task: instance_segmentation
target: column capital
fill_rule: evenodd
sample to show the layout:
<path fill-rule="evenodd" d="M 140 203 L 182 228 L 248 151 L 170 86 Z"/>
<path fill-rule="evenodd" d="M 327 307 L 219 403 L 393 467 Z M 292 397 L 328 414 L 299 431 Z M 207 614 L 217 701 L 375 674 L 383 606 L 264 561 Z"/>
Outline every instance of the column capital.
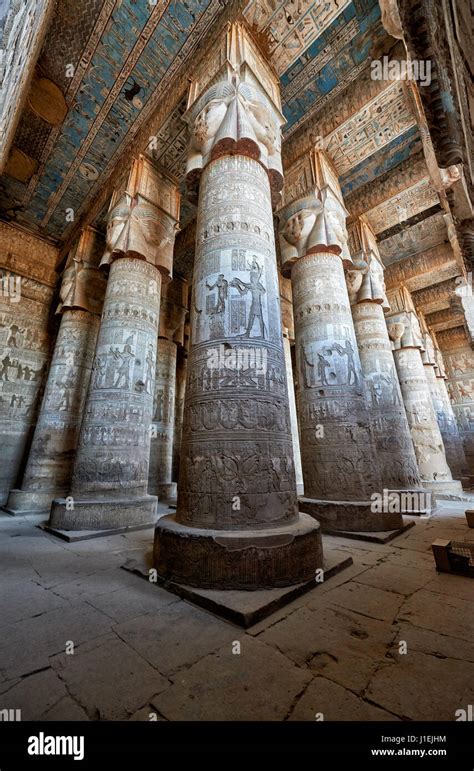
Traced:
<path fill-rule="evenodd" d="M 359 217 L 348 223 L 349 246 L 353 264 L 346 274 L 346 281 L 351 305 L 363 302 L 374 302 L 381 305 L 386 311 L 390 310 L 390 305 L 387 298 L 384 277 L 384 266 L 379 252 L 375 234 L 370 225 L 364 217 Z"/>
<path fill-rule="evenodd" d="M 171 279 L 172 273 L 174 239 L 179 226 L 180 196 L 177 182 L 157 167 L 142 154 L 132 161 L 128 179 L 126 184 L 116 189 L 112 197 L 109 209 L 106 239 L 106 248 L 100 263 L 101 267 L 109 266 L 114 259 L 127 256 L 145 260 L 159 269 L 165 279 Z"/>
<path fill-rule="evenodd" d="M 390 311 L 386 314 L 386 318 L 389 336 L 393 344 L 394 350 L 407 347 L 409 348 L 413 347 L 423 349 L 423 339 L 419 321 L 410 292 L 403 285 L 395 289 L 387 291 L 387 298 L 390 305 Z"/>
<path fill-rule="evenodd" d="M 345 222 L 348 214 L 344 204 L 337 174 L 331 161 L 320 147 L 316 145 L 295 161 L 285 173 L 285 183 L 283 207 L 278 211 L 280 246 L 283 274 L 289 275 L 292 266 L 298 259 L 307 255 L 322 252 L 330 252 L 340 255 L 345 265 L 350 266 L 352 262 L 348 244 L 348 235 Z"/>
<path fill-rule="evenodd" d="M 186 174 L 188 195 L 196 200 L 201 172 L 209 162 L 224 155 L 244 155 L 259 161 L 268 172 L 274 205 L 278 204 L 283 183 L 280 130 L 285 121 L 281 108 L 278 77 L 259 50 L 246 26 L 241 22 L 235 22 L 229 25 L 225 37 L 213 58 L 191 83 L 187 109 L 183 119 L 189 126 L 190 136 Z"/>
<path fill-rule="evenodd" d="M 106 285 L 105 279 L 98 269 L 103 246 L 103 241 L 100 233 L 94 228 L 87 226 L 82 231 L 77 242 L 69 253 L 64 271 L 62 275 L 62 281 L 59 294 L 60 298 L 56 313 L 61 313 L 69 309 L 81 309 L 100 315 L 102 308 Z"/>

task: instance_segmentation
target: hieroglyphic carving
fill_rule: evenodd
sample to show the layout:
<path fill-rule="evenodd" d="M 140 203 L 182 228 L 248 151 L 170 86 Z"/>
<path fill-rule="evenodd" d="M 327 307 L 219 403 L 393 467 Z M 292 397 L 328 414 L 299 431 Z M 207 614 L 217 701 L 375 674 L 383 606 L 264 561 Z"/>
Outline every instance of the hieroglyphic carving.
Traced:
<path fill-rule="evenodd" d="M 446 372 L 446 385 L 463 443 L 469 469 L 472 474 L 474 466 L 474 354 L 470 345 L 464 327 L 458 327 L 437 333 L 437 340 L 443 356 Z"/>
<path fill-rule="evenodd" d="M 281 325 L 268 180 L 264 169 L 252 159 L 234 156 L 218 159 L 206 168 L 201 182 L 196 261 L 194 273 L 191 340 L 193 344 L 189 357 L 182 453 L 178 516 L 182 522 L 203 522 L 208 526 L 221 527 L 222 507 L 226 496 L 246 492 L 242 507 L 223 527 L 233 527 L 238 520 L 243 526 L 266 521 L 290 521 L 295 517 L 294 478 L 284 360 L 281 342 Z M 240 363 L 230 357 L 213 363 L 210 358 L 225 341 L 227 350 L 239 351 Z M 230 226 L 234 221 L 253 223 L 251 228 L 238 230 L 238 248 L 232 246 L 236 241 L 236 230 Z M 275 486 L 279 467 L 289 470 Z M 221 459 L 215 449 L 218 441 L 223 442 Z M 205 490 L 201 488 L 206 478 L 210 481 Z M 221 226 L 211 226 L 218 216 Z M 269 437 L 263 440 L 262 428 Z"/>
<path fill-rule="evenodd" d="M 447 461 L 452 474 L 457 480 L 461 477 L 466 466 L 466 460 L 459 431 L 447 390 L 445 380 L 444 364 L 440 350 L 435 346 L 435 342 L 427 330 L 424 337 L 425 352 L 422 354 L 427 378 L 439 427 L 443 440 Z"/>
<path fill-rule="evenodd" d="M 432 186 L 429 178 L 425 178 L 414 185 L 391 197 L 374 208 L 366 212 L 367 218 L 375 233 L 377 234 L 399 223 L 407 220 L 420 212 L 433 206 L 439 202 L 438 195 Z"/>
<path fill-rule="evenodd" d="M 366 500 L 378 483 L 378 469 L 376 465 L 366 409 L 364 385 L 341 259 L 338 255 L 327 252 L 306 255 L 292 266 L 292 275 L 295 321 L 302 462 L 306 497 L 336 500 Z"/>
<path fill-rule="evenodd" d="M 397 82 L 390 84 L 384 91 L 369 102 L 358 112 L 342 124 L 325 138 L 325 147 L 326 151 L 332 159 L 338 174 L 342 175 L 415 125 L 415 120 L 410 111 L 407 103 L 402 84 Z"/>
<path fill-rule="evenodd" d="M 283 272 L 291 273 L 293 293 L 299 398 L 302 463 L 306 497 L 342 501 L 367 499 L 380 481 L 365 399 L 364 385 L 343 265 L 352 266 L 345 220 L 348 212 L 344 208 L 336 171 L 322 150 L 316 146 L 307 156 L 306 165 L 300 158 L 289 171 L 290 189 L 285 194 L 285 207 L 279 211 L 280 248 Z M 296 195 L 303 189 L 305 197 L 288 202 L 288 196 Z M 294 183 L 295 177 L 302 181 L 299 186 Z M 354 517 L 354 527 L 362 526 Z"/>
<path fill-rule="evenodd" d="M 5 222 L 0 222 L 0 242 L 2 246 L 0 256 L 0 267 L 8 269 L 22 277 L 31 279 L 35 283 L 40 282 L 43 286 L 53 287 L 57 279 L 57 275 L 54 269 L 58 261 L 59 249 L 54 245 L 33 236 Z"/>
<path fill-rule="evenodd" d="M 399 260 L 403 260 L 414 254 L 431 251 L 439 244 L 443 244 L 446 239 L 446 225 L 442 213 L 437 213 L 389 237 L 379 241 L 379 250 L 384 263 L 386 267 Z"/>
<path fill-rule="evenodd" d="M 321 555 L 318 527 L 311 518 L 298 512 L 279 301 L 279 290 L 271 203 L 279 201 L 282 182 L 280 151 L 280 127 L 282 123 L 278 81 L 240 22 L 231 25 L 225 37 L 226 57 L 217 68 L 215 82 L 204 91 L 201 72 L 191 87 L 187 117 L 191 130 L 187 183 L 199 190 L 196 246 L 191 311 L 191 338 L 176 516 L 163 516 L 156 526 L 154 556 L 159 575 L 180 579 L 185 574 L 189 584 L 220 587 L 228 583 L 222 549 L 231 548 L 240 565 L 230 583 L 236 588 L 253 588 L 299 582 L 309 563 L 295 565 L 290 575 L 280 575 L 277 558 L 265 562 L 265 577 L 255 564 L 250 574 L 239 568 L 247 564 L 246 556 L 260 538 L 277 554 L 291 538 L 291 549 L 296 556 L 302 538 L 313 551 L 313 567 L 320 563 Z M 189 545 L 197 539 L 198 552 L 211 568 L 203 571 L 200 563 L 184 566 Z"/>
<path fill-rule="evenodd" d="M 2 428 L 3 444 L 2 455 L 3 461 L 0 474 L 0 487 L 1 501 L 5 502 L 10 489 L 14 487 L 31 427 L 34 423 L 40 392 L 46 371 L 49 354 L 48 316 L 53 292 L 51 287 L 43 285 L 32 279 L 23 279 L 29 286 L 22 289 L 19 301 L 2 292 L 0 300 L 0 421 Z M 21 283 L 23 277 L 11 273 L 9 277 Z M 36 299 L 31 299 L 29 293 Z"/>
<path fill-rule="evenodd" d="M 460 484 L 454 481 L 447 463 L 442 437 L 439 428 L 421 355 L 423 347 L 423 336 L 419 321 L 415 314 L 409 292 L 403 288 L 397 292 L 388 293 L 392 309 L 387 315 L 388 331 L 394 347 L 394 357 L 409 426 L 421 479 L 423 486 L 429 489 L 450 492 L 454 492 L 460 489 Z"/>
<path fill-rule="evenodd" d="M 148 485 L 149 494 L 168 497 L 172 481 L 173 440 L 175 409 L 176 368 L 177 348 L 176 343 L 165 338 L 158 338 L 151 432 L 150 461 Z"/>
<path fill-rule="evenodd" d="M 349 4 L 349 0 L 331 0 L 322 4 L 315 3 L 308 0 L 291 0 L 277 3 L 266 0 L 250 0 L 244 10 L 244 16 L 255 29 L 260 33 L 264 31 L 268 37 L 269 50 L 272 63 L 280 74 L 289 68 L 292 63 L 298 59 L 311 44 L 334 20 Z"/>
<path fill-rule="evenodd" d="M 72 494 L 80 498 L 104 498 L 115 493 L 124 497 L 145 495 L 147 487 L 150 435 L 149 425 L 152 415 L 153 391 L 160 292 L 160 273 L 146 262 L 123 257 L 112 263 L 85 414 L 81 429 L 72 482 Z"/>
<path fill-rule="evenodd" d="M 370 424 L 376 448 L 383 486 L 388 489 L 419 486 L 420 480 L 409 429 L 403 405 L 384 314 L 390 308 L 386 294 L 383 269 L 374 233 L 363 217 L 349 223 L 349 241 L 355 270 L 351 268 L 346 275 L 349 295 L 362 370 L 366 385 Z"/>
<path fill-rule="evenodd" d="M 7 506 L 14 511 L 48 510 L 54 496 L 66 494 L 71 477 L 72 467 L 92 366 L 99 325 L 99 316 L 102 305 L 105 283 L 97 268 L 101 242 L 96 231 L 86 227 L 66 264 L 60 289 L 60 302 L 57 312 L 61 313 L 62 317 L 49 371 L 43 399 L 20 490 L 11 490 Z"/>
<path fill-rule="evenodd" d="M 389 265 L 385 272 L 385 280 L 387 287 L 392 288 L 396 287 L 403 283 L 410 291 L 414 292 L 459 275 L 459 269 L 450 246 L 443 243 L 428 250 L 418 253 L 412 257 L 400 260 Z"/>

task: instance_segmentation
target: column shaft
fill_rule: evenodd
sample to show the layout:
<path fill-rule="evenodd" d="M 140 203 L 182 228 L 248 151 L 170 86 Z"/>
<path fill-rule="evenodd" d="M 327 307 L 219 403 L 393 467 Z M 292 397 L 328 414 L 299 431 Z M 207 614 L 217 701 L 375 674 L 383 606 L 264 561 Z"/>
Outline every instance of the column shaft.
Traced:
<path fill-rule="evenodd" d="M 179 474 L 180 453 L 182 436 L 184 412 L 185 393 L 186 389 L 187 361 L 187 352 L 183 346 L 179 346 L 177 353 L 176 382 L 175 395 L 175 418 L 173 440 L 173 465 L 172 478 L 173 482 L 177 482 Z"/>
<path fill-rule="evenodd" d="M 420 481 L 414 450 L 394 362 L 382 305 L 374 302 L 359 302 L 353 306 L 352 310 L 356 335 L 363 374 L 367 383 L 371 425 L 377 451 L 382 483 L 385 488 L 397 489 L 419 487 Z"/>
<path fill-rule="evenodd" d="M 298 495 L 303 495 L 304 489 L 299 436 L 299 432 L 295 394 L 293 371 L 290 340 L 285 333 L 283 339 L 285 362 L 286 373 L 288 388 L 289 407 L 295 471 L 296 488 Z"/>
<path fill-rule="evenodd" d="M 175 485 L 172 481 L 173 443 L 174 435 L 177 343 L 163 338 L 158 338 L 156 370 L 151 431 L 150 462 L 148 484 L 148 492 L 161 498 L 172 498 L 175 491 Z"/>
<path fill-rule="evenodd" d="M 339 255 L 327 252 L 309 255 L 301 259 L 293 266 L 292 279 L 294 305 L 297 361 L 300 392 L 302 461 L 306 497 L 339 500 L 359 500 L 369 498 L 377 482 L 373 460 L 370 456 L 371 439 L 367 418 L 363 381 L 345 281 L 343 265 Z"/>
<path fill-rule="evenodd" d="M 431 490 L 439 492 L 459 492 L 461 483 L 453 481 L 446 459 L 444 446 L 433 405 L 430 390 L 420 352 L 419 347 L 404 347 L 394 350 L 394 354 L 399 380 L 420 474 L 422 485 Z"/>
<path fill-rule="evenodd" d="M 456 478 L 460 478 L 463 474 L 463 469 L 465 465 L 463 458 L 464 454 L 456 423 L 443 378 L 436 375 L 436 367 L 430 364 L 425 364 L 425 372 L 428 382 L 435 412 L 443 441 L 447 462 L 452 474 Z"/>
<path fill-rule="evenodd" d="M 98 529 L 133 525 L 152 521 L 157 499 L 147 495 L 151 419 L 152 414 L 161 281 L 161 274 L 157 268 L 144 261 L 125 257 L 114 261 L 111 265 L 92 376 L 82 423 L 71 485 L 72 510 L 61 500 L 53 502 L 50 520 L 51 527 L 69 529 Z"/>
<path fill-rule="evenodd" d="M 26 511 L 49 511 L 52 499 L 68 492 L 79 431 L 92 367 L 100 320 L 99 316 L 84 310 L 65 309 L 63 313 L 51 363 L 44 395 L 20 490 L 11 490 L 8 502 L 8 509 Z"/>

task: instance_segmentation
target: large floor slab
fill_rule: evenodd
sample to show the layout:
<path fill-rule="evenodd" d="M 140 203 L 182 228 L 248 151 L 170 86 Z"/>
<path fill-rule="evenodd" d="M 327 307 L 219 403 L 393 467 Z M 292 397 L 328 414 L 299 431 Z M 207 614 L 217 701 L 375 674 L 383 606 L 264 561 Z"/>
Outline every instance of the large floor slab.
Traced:
<path fill-rule="evenodd" d="M 318 712 L 327 720 L 454 720 L 454 712 L 471 704 L 474 669 L 474 583 L 471 579 L 436 573 L 430 544 L 437 538 L 472 540 L 460 503 L 442 502 L 435 514 L 386 544 L 324 535 L 326 553 L 341 562 L 350 557 L 352 564 L 307 593 L 298 595 L 246 630 L 120 568 L 128 561 L 148 561 L 153 546 L 149 531 L 137 531 L 77 542 L 66 542 L 37 529 L 38 516 L 0 517 L 0 708 L 20 709 L 24 720 L 150 720 L 204 720 L 315 720 Z"/>

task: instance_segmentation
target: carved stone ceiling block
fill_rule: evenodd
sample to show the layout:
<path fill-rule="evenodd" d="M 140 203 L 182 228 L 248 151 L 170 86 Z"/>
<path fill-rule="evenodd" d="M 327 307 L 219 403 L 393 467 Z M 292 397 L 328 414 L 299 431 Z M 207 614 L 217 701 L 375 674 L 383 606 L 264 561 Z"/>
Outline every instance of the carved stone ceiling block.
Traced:
<path fill-rule="evenodd" d="M 413 186 L 390 198 L 366 213 L 367 218 L 376 234 L 384 231 L 391 227 L 409 219 L 413 216 L 440 202 L 437 193 L 433 189 L 428 178 L 425 178 Z"/>
<path fill-rule="evenodd" d="M 448 241 L 446 226 L 442 213 L 438 213 L 425 219 L 421 222 L 413 225 L 379 242 L 379 246 L 380 254 L 385 265 L 388 266 L 395 262 L 406 258 L 418 252 L 427 250 L 439 244 Z"/>
<path fill-rule="evenodd" d="M 342 124 L 325 139 L 325 147 L 340 175 L 345 173 L 378 150 L 383 147 L 415 125 L 415 121 L 410 111 L 401 82 L 393 83 L 378 96 L 365 105 L 363 109 Z"/>

